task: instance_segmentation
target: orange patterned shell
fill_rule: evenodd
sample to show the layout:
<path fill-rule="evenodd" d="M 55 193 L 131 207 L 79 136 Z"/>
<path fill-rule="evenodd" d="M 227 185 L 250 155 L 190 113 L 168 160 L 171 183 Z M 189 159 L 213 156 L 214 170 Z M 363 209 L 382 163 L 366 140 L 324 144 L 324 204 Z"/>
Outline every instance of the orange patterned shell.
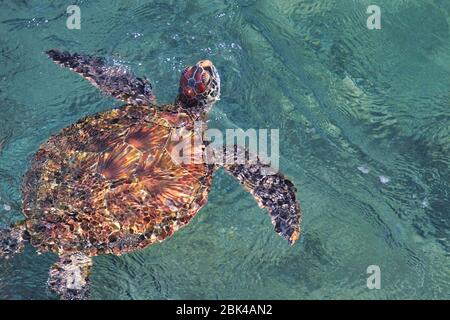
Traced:
<path fill-rule="evenodd" d="M 211 183 L 211 168 L 204 164 L 181 164 L 174 160 L 169 152 L 178 141 L 172 138 L 178 126 L 193 135 L 193 121 L 188 115 L 181 113 L 161 112 L 149 107 L 125 106 L 120 108 L 90 116 L 63 130 L 40 147 L 25 178 L 23 187 L 24 213 L 27 217 L 27 228 L 31 236 L 31 243 L 41 251 L 49 250 L 61 253 L 82 251 L 90 255 L 108 253 L 119 254 L 135 250 L 163 240 L 188 223 L 206 202 Z"/>

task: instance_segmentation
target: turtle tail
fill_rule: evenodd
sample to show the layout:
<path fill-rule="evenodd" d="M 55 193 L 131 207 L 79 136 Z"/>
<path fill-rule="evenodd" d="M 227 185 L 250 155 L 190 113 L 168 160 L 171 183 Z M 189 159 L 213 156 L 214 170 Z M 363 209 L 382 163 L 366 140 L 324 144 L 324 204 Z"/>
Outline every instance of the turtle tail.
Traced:
<path fill-rule="evenodd" d="M 0 229 L 0 257 L 8 259 L 17 254 L 23 251 L 25 244 L 29 237 L 24 223 L 19 223 L 17 224 L 5 229 Z"/>

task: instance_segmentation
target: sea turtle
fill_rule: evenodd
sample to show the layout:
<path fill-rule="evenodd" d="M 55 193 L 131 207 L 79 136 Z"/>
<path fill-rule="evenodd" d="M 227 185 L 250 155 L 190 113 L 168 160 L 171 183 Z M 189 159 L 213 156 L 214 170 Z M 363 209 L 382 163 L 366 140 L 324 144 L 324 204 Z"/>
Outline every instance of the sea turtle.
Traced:
<path fill-rule="evenodd" d="M 201 161 L 178 161 L 173 152 L 182 139 L 191 139 L 199 134 L 194 123 L 201 122 L 204 129 L 208 113 L 220 96 L 220 78 L 215 66 L 208 60 L 200 61 L 182 72 L 178 94 L 174 104 L 157 106 L 149 80 L 135 76 L 126 67 L 109 63 L 104 59 L 80 54 L 49 50 L 47 54 L 53 61 L 80 74 L 103 92 L 126 103 L 124 106 L 85 117 L 52 137 L 39 148 L 25 177 L 22 188 L 24 221 L 0 232 L 0 256 L 9 257 L 21 251 L 27 242 L 37 248 L 38 252 L 53 251 L 61 258 L 50 268 L 48 285 L 64 299 L 83 299 L 89 296 L 89 277 L 93 256 L 104 254 L 119 255 L 140 249 L 163 240 L 188 223 L 206 203 L 214 171 L 221 166 L 233 176 L 252 194 L 260 206 L 267 209 L 277 232 L 292 244 L 299 238 L 301 213 L 294 185 L 281 174 L 269 169 L 259 157 L 251 157 L 246 149 L 236 146 L 205 153 L 208 143 L 202 140 L 192 148 L 192 152 L 202 154 Z M 245 160 L 239 163 L 231 161 L 243 155 Z M 216 161 L 206 161 L 208 156 Z"/>

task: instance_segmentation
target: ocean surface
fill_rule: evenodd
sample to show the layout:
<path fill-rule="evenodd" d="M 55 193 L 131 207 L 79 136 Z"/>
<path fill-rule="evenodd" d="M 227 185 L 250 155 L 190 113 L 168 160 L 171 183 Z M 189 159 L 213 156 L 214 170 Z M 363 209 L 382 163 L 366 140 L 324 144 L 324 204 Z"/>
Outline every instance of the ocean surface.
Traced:
<path fill-rule="evenodd" d="M 78 75 L 55 66 L 44 54 L 44 50 L 55 48 L 107 57 L 151 79 L 159 102 L 172 102 L 176 95 L 180 73 L 184 67 L 204 58 L 212 59 L 222 76 L 222 98 L 212 112 L 209 126 L 223 130 L 229 128 L 280 129 L 280 169 L 296 184 L 303 211 L 303 233 L 300 241 L 292 247 L 274 232 L 268 216 L 239 184 L 222 170 L 216 172 L 208 203 L 189 225 L 165 241 L 140 251 L 118 257 L 109 255 L 95 257 L 92 278 L 92 299 L 449 299 L 450 290 L 450 2 L 446 0 L 365 0 L 131 1 L 18 1 L 0 0 L 0 226 L 22 219 L 20 185 L 34 152 L 53 134 L 84 116 L 120 106 L 119 102 L 105 96 Z M 0 260 L 0 299 L 58 299 L 46 286 L 48 270 L 58 257 L 51 253 L 38 255 L 31 246 L 11 260 Z M 81 29 L 68 29 L 66 8 L 72 3 L 81 8 Z M 366 22 L 370 15 L 365 11 L 373 3 L 381 8 L 381 29 L 368 30 Z M 380 266 L 381 289 L 368 289 L 367 268 L 372 265 Z"/>

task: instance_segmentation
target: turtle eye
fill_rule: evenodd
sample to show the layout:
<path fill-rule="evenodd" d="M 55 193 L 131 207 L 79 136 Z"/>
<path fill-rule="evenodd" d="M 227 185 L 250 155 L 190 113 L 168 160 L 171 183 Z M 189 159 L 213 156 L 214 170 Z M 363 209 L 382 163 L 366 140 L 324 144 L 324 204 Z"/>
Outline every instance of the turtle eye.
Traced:
<path fill-rule="evenodd" d="M 188 86 L 189 87 L 185 87 L 183 91 L 184 95 L 188 97 L 188 98 L 192 98 L 195 97 L 196 93 L 195 92 L 192 88 Z"/>

